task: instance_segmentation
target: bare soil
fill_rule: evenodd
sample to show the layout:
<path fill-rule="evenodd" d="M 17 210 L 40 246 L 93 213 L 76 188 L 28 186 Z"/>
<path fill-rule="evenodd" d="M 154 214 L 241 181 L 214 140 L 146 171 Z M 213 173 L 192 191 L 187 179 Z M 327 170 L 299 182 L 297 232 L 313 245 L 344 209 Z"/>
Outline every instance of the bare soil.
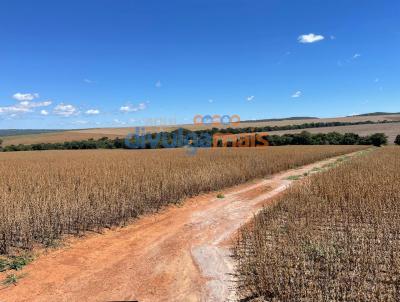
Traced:
<path fill-rule="evenodd" d="M 224 198 L 217 198 L 217 192 L 206 194 L 187 200 L 180 206 L 171 206 L 159 213 L 143 217 L 127 227 L 107 231 L 103 234 L 94 234 L 69 242 L 68 246 L 42 255 L 20 273 L 25 275 L 16 286 L 10 286 L 0 290 L 0 302 L 23 301 L 116 301 L 130 300 L 147 301 L 233 301 L 235 296 L 234 264 L 230 255 L 230 239 L 241 226 L 251 220 L 254 214 L 264 206 L 273 202 L 274 198 L 286 189 L 293 182 L 287 177 L 300 175 L 337 160 L 333 158 L 275 175 L 267 179 L 258 180 L 223 191 Z M 4 272 L 0 277 L 4 278 Z"/>

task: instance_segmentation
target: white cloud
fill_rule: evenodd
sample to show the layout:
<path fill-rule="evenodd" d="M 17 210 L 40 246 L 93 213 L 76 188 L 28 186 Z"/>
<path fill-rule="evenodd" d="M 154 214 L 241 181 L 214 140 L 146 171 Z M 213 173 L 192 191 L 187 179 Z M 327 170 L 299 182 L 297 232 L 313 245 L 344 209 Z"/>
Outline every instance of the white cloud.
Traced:
<path fill-rule="evenodd" d="M 90 123 L 88 121 L 84 120 L 76 120 L 78 121 L 73 121 L 72 124 L 79 125 L 84 125 Z"/>
<path fill-rule="evenodd" d="M 357 59 L 357 58 L 361 57 L 361 54 L 357 53 L 353 55 L 353 59 Z"/>
<path fill-rule="evenodd" d="M 16 105 L 18 106 L 14 106 L 0 107 L 0 114 L 7 114 L 24 113 L 31 112 L 31 109 L 24 107 L 20 106 Z"/>
<path fill-rule="evenodd" d="M 300 43 L 312 43 L 324 40 L 325 39 L 324 36 L 320 35 L 316 35 L 312 33 L 308 34 L 299 35 L 298 40 Z"/>
<path fill-rule="evenodd" d="M 41 109 L 40 114 L 45 116 L 49 115 L 49 112 L 46 110 L 42 110 Z"/>
<path fill-rule="evenodd" d="M 141 102 L 143 103 L 140 103 L 136 106 L 134 106 L 130 104 L 123 106 L 120 107 L 120 111 L 123 112 L 127 113 L 128 112 L 136 112 L 144 110 L 148 107 L 147 106 L 145 102 Z"/>
<path fill-rule="evenodd" d="M 18 93 L 20 92 L 13 94 L 13 98 L 18 101 L 31 101 L 37 98 L 39 98 L 39 94 L 37 93 Z"/>
<path fill-rule="evenodd" d="M 292 95 L 291 97 L 294 98 L 298 98 L 302 96 L 302 91 L 297 91 L 293 94 Z"/>
<path fill-rule="evenodd" d="M 23 113 L 34 112 L 33 108 L 50 106 L 53 103 L 50 101 L 38 102 L 24 101 L 20 101 L 18 104 L 9 106 L 1 107 L 0 108 L 0 114 L 14 114 Z"/>
<path fill-rule="evenodd" d="M 53 112 L 57 115 L 68 117 L 74 115 L 78 115 L 79 113 L 79 112 L 76 107 L 75 107 L 72 105 L 66 105 L 63 103 L 61 103 L 54 108 Z"/>
<path fill-rule="evenodd" d="M 120 125 L 124 125 L 127 123 L 122 121 L 121 121 L 117 119 L 115 119 L 112 121 L 116 124 Z"/>
<path fill-rule="evenodd" d="M 90 115 L 95 115 L 100 114 L 100 111 L 97 109 L 90 109 L 86 111 L 85 114 Z"/>
<path fill-rule="evenodd" d="M 19 105 L 23 107 L 29 108 L 46 107 L 51 105 L 52 103 L 52 101 L 35 102 L 23 101 L 22 103 L 21 101 Z"/>
<path fill-rule="evenodd" d="M 155 84 L 155 87 L 160 88 L 162 87 L 162 85 L 161 81 L 157 81 Z"/>
<path fill-rule="evenodd" d="M 254 100 L 255 96 L 249 96 L 245 99 L 250 102 Z"/>
<path fill-rule="evenodd" d="M 330 38 L 331 40 L 335 40 L 337 38 L 333 35 L 331 35 Z"/>
<path fill-rule="evenodd" d="M 95 82 L 89 79 L 84 79 L 83 81 L 88 84 L 91 84 Z"/>

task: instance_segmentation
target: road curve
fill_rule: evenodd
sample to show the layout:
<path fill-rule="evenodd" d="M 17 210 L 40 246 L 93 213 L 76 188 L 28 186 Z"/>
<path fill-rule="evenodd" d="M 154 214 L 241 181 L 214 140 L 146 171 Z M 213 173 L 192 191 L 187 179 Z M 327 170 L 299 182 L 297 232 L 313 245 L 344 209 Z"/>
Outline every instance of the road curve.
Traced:
<path fill-rule="evenodd" d="M 251 219 L 256 212 L 289 186 L 292 182 L 286 179 L 290 176 L 299 175 L 335 161 L 336 157 L 306 166 L 274 175 L 267 179 L 259 180 L 225 190 L 223 199 L 218 199 L 215 192 L 189 199 L 179 206 L 170 206 L 161 212 L 141 218 L 129 226 L 107 231 L 103 234 L 91 234 L 79 239 L 72 239 L 66 247 L 43 254 L 21 272 L 25 275 L 16 286 L 11 286 L 0 290 L 0 302 L 29 301 L 97 301 L 186 301 L 235 301 L 234 279 L 232 274 L 234 268 L 229 249 L 229 240 L 240 227 Z"/>

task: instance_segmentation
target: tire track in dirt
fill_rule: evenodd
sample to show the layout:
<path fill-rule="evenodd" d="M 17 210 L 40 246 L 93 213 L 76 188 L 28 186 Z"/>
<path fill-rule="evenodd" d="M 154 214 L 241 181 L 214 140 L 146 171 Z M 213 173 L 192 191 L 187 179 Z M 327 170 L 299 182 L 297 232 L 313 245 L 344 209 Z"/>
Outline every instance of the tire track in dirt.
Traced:
<path fill-rule="evenodd" d="M 335 157 L 296 169 L 273 175 L 269 178 L 255 181 L 224 190 L 225 199 L 218 199 L 215 192 L 188 199 L 182 206 L 170 206 L 161 212 L 141 218 L 128 227 L 107 231 L 103 234 L 91 234 L 82 239 L 72 239 L 68 247 L 50 252 L 40 257 L 22 271 L 27 274 L 17 285 L 0 290 L 0 302 L 29 301 L 121 301 L 125 300 L 152 301 L 235 301 L 234 278 L 234 266 L 229 248 L 229 240 L 240 227 L 247 222 L 265 205 L 269 203 L 292 183 L 288 177 L 302 174 L 335 161 L 339 157 Z"/>

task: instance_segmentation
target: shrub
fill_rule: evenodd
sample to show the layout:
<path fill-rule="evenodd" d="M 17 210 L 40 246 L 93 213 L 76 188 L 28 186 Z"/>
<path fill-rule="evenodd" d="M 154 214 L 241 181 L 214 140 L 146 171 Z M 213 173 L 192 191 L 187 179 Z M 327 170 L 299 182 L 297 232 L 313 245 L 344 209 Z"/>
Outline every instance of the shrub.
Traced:
<path fill-rule="evenodd" d="M 377 133 L 370 136 L 369 139 L 372 145 L 379 147 L 383 145 L 386 145 L 388 141 L 387 140 L 387 136 L 383 133 Z"/>
<path fill-rule="evenodd" d="M 400 145 L 400 135 L 397 135 L 396 139 L 395 140 L 395 144 Z"/>
<path fill-rule="evenodd" d="M 360 136 L 357 134 L 351 133 L 347 133 L 343 136 L 342 143 L 342 144 L 347 145 L 354 145 L 359 143 Z"/>

